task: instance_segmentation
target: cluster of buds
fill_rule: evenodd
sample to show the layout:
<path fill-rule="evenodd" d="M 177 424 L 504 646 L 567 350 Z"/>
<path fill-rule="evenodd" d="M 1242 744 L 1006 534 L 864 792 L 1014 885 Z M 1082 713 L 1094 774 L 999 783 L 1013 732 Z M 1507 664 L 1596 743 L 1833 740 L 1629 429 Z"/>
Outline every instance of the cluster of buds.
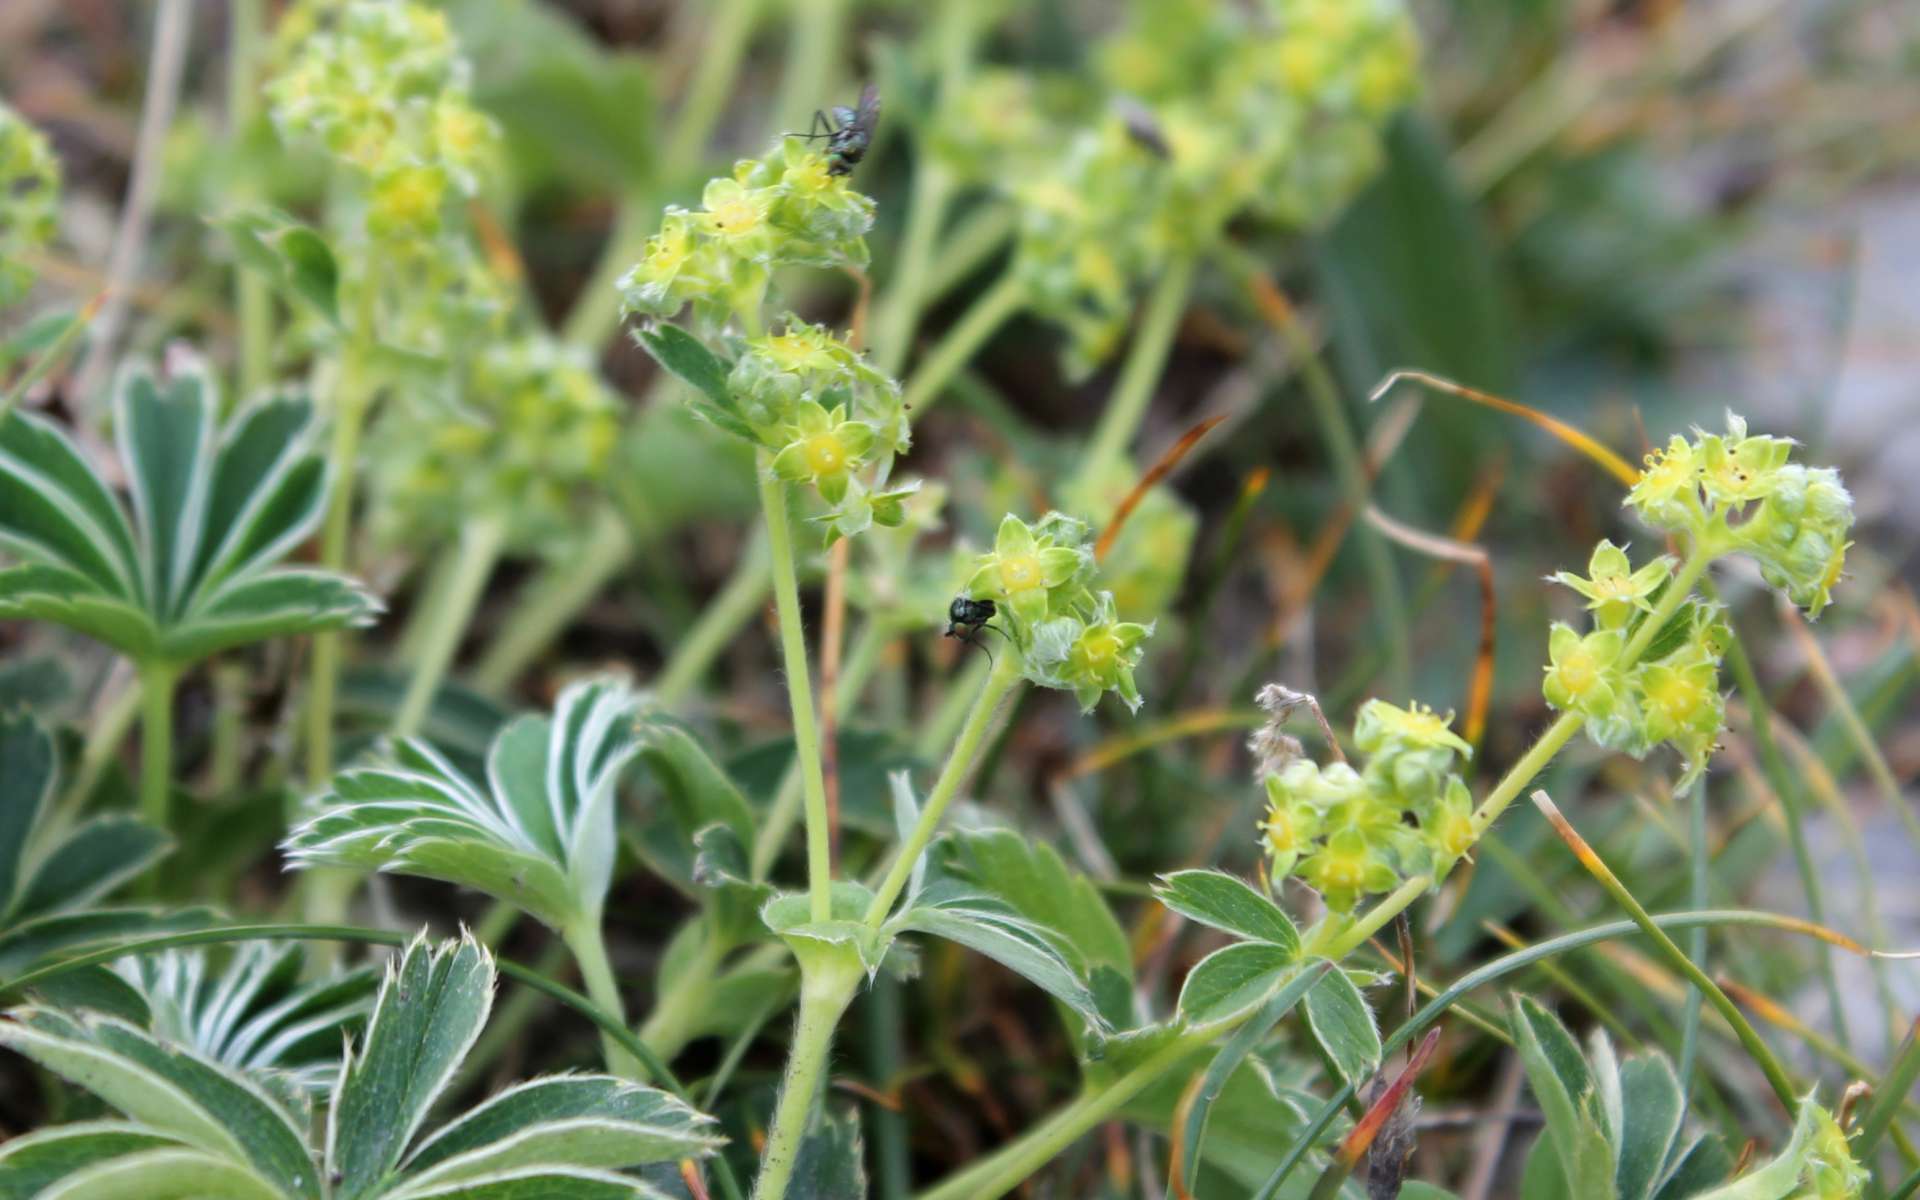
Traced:
<path fill-rule="evenodd" d="M 864 236 L 874 220 L 874 201 L 848 186 L 846 176 L 832 173 L 830 160 L 799 137 L 786 137 L 768 157 L 739 161 L 730 176 L 708 182 L 698 212 L 675 206 L 666 209 L 659 232 L 649 240 L 640 259 L 619 282 L 625 313 L 658 320 L 671 319 L 691 303 L 698 323 L 716 329 L 732 316 L 740 316 L 752 328 L 775 271 L 782 266 L 864 267 L 868 259 Z"/>
<path fill-rule="evenodd" d="M 473 196 L 499 142 L 493 122 L 471 104 L 467 63 L 461 56 L 444 12 L 418 3 L 365 0 L 309 0 L 289 12 L 278 32 L 286 66 L 267 86 L 273 119 L 285 138 L 316 141 L 360 183 L 366 232 L 379 239 L 395 241 L 431 237 L 440 231 L 448 201 Z"/>
<path fill-rule="evenodd" d="M 60 180 L 60 168 L 44 134 L 6 105 L 0 102 L 0 308 L 20 301 L 32 286 L 37 275 L 29 260 L 50 242 L 56 233 Z"/>
<path fill-rule="evenodd" d="M 1592 625 L 1585 633 L 1562 621 L 1552 625 L 1542 694 L 1554 708 L 1582 715 L 1589 738 L 1599 745 L 1639 757 L 1661 742 L 1673 744 L 1695 773 L 1711 751 L 1724 722 L 1724 702 L 1717 678 L 1728 632 L 1715 605 L 1691 600 L 1637 659 L 1628 662 L 1625 652 L 1641 620 L 1649 618 L 1655 597 L 1670 583 L 1675 563 L 1664 555 L 1636 569 L 1624 549 L 1602 540 L 1591 557 L 1586 577 L 1562 571 L 1553 578 L 1585 597 Z"/>
<path fill-rule="evenodd" d="M 1268 805 L 1261 827 L 1275 883 L 1292 875 L 1316 890 L 1331 910 L 1349 913 L 1363 896 L 1391 891 L 1404 879 L 1425 875 L 1438 883 L 1471 848 L 1476 840 L 1470 792 L 1456 765 L 1471 754 L 1471 747 L 1449 729 L 1451 719 L 1417 704 L 1404 710 L 1374 698 L 1360 707 L 1353 739 L 1367 761 L 1358 769 L 1343 761 L 1322 766 L 1305 757 L 1261 756 Z M 1256 753 L 1273 739 L 1256 743 Z"/>
<path fill-rule="evenodd" d="M 1626 500 L 1647 524 L 1666 532 L 1684 533 L 1719 553 L 1740 552 L 1755 558 L 1765 579 L 1815 618 L 1825 608 L 1842 573 L 1853 516 L 1852 499 L 1834 469 L 1809 467 L 1791 462 L 1792 440 L 1748 433 L 1745 420 L 1729 412 L 1725 436 L 1696 431 L 1692 441 L 1675 435 L 1664 450 L 1648 455 L 1643 473 Z"/>
<path fill-rule="evenodd" d="M 563 555 L 586 524 L 587 503 L 602 482 L 619 434 L 619 408 L 584 352 L 538 334 L 485 349 L 470 362 L 456 397 L 386 408 L 374 439 L 375 519 L 386 537 L 416 545 L 451 537 L 478 512 L 493 515 L 505 522 L 505 546 L 528 554 Z"/>
<path fill-rule="evenodd" d="M 898 527 L 914 488 L 887 486 L 892 459 L 909 447 L 908 423 L 899 385 L 833 331 L 788 314 L 777 332 L 762 332 L 762 311 L 776 270 L 786 266 L 855 267 L 868 261 L 864 234 L 873 221 L 874 203 L 832 171 L 830 161 L 800 138 L 786 136 L 765 159 L 742 160 L 728 176 L 708 182 L 700 212 L 667 208 L 659 231 L 620 282 L 625 314 L 668 322 L 690 306 L 716 374 L 724 371 L 728 429 L 770 455 L 772 472 L 785 481 L 811 484 L 826 508 L 812 519 L 824 527 L 828 544 L 876 526 Z M 729 331 L 730 321 L 749 331 L 744 336 Z"/>
<path fill-rule="evenodd" d="M 1142 703 L 1134 674 L 1153 626 L 1119 619 L 1112 592 L 1093 588 L 1098 575 L 1086 523 L 1053 511 L 1030 525 L 1010 513 L 1003 518 L 992 551 L 979 556 L 962 593 L 970 599 L 992 601 L 1004 618 L 1002 631 L 1021 657 L 1024 676 L 1037 685 L 1074 692 L 1084 709 L 1091 710 L 1103 693 L 1113 690 L 1133 712 Z"/>
<path fill-rule="evenodd" d="M 1020 208 L 1021 234 L 1015 263 L 1034 311 L 1061 325 L 1069 335 L 1068 369 L 1082 373 L 1110 355 L 1130 315 L 1133 296 L 1173 252 L 1196 254 L 1216 240 L 1229 220 L 1245 213 L 1292 228 L 1319 226 L 1332 218 L 1379 166 L 1384 120 L 1411 96 L 1417 81 L 1418 38 L 1402 0 L 1273 0 L 1243 5 L 1204 0 L 1155 0 L 1134 5 L 1126 22 L 1095 50 L 1100 69 L 1096 89 L 985 70 L 944 98 L 929 132 L 929 147 L 958 178 L 1004 186 Z"/>
<path fill-rule="evenodd" d="M 1100 563 L 1103 586 L 1111 591 L 1120 610 L 1145 618 L 1157 618 L 1170 610 L 1187 578 L 1187 569 L 1198 526 L 1198 515 L 1174 489 L 1159 484 L 1146 491 L 1131 510 L 1118 536 L 1110 544 Z M 1138 484 L 1138 473 L 1129 462 L 1119 460 L 1089 464 L 1061 489 L 1061 501 L 1070 512 L 1114 513 Z"/>

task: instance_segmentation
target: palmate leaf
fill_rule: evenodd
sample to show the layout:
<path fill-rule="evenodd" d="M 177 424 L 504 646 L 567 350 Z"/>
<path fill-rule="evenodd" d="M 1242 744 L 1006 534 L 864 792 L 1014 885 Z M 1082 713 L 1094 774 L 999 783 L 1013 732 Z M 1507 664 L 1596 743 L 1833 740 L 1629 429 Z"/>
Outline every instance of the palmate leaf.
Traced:
<path fill-rule="evenodd" d="M 554 928 L 598 917 L 611 876 L 616 841 L 613 814 L 618 777 L 640 748 L 634 726 L 640 697 L 625 685 L 609 678 L 575 683 L 562 694 L 553 717 L 527 716 L 514 721 L 495 738 L 488 754 L 486 786 L 475 783 L 426 743 L 405 739 L 391 748 L 389 763 L 344 771 L 335 778 L 332 790 L 317 799 L 315 815 L 292 832 L 283 845 L 294 865 L 339 865 L 429 877 L 472 887 L 515 904 Z"/>
<path fill-rule="evenodd" d="M 95 638 L 143 663 L 186 665 L 221 650 L 261 639 L 369 623 L 381 608 L 372 596 L 343 575 L 276 565 L 319 523 L 329 483 L 324 462 L 309 449 L 314 410 L 306 399 L 281 395 L 250 406 L 222 431 L 214 386 L 198 367 L 180 370 L 163 385 L 144 369 L 125 370 L 115 386 L 115 420 L 119 454 L 131 490 L 132 518 L 67 435 L 37 416 L 15 412 L 0 423 L 0 548 L 20 561 L 0 574 L 0 617 L 44 618 Z"/>
<path fill-rule="evenodd" d="M 105 909 L 92 906 L 163 856 L 172 845 L 166 834 L 128 816 L 107 814 L 60 831 L 52 826 L 50 807 L 58 785 L 58 759 L 53 737 L 41 724 L 24 714 L 0 714 L 0 979 L 13 974 L 52 954 L 90 942 L 131 933 L 208 923 L 213 914 L 198 909 L 166 914 L 144 909 Z"/>
<path fill-rule="evenodd" d="M 0 1147 L 0 1195 L 238 1197 L 271 1200 L 410 1200 L 414 1198 L 655 1197 L 661 1193 L 620 1170 L 710 1155 L 722 1144 L 709 1118 L 666 1093 L 605 1075 L 566 1075 L 537 1079 L 507 1089 L 422 1139 L 415 1137 L 488 1018 L 496 977 L 491 956 L 469 936 L 434 944 L 422 934 L 391 960 L 366 1031 L 340 1064 L 322 1147 L 310 1146 L 303 1133 L 309 1127 L 260 1082 L 191 1048 L 173 1045 L 114 1017 L 37 1007 L 16 1010 L 0 1023 L 0 1045 L 9 1046 L 93 1092 L 132 1121 L 87 1123 L 45 1131 Z M 220 976 L 232 987 L 188 987 L 207 1026 L 196 1032 L 232 1049 L 256 1023 L 229 1020 L 213 997 L 266 993 L 283 972 L 283 951 L 272 948 Z M 140 1172 L 157 1170 L 164 1185 L 141 1191 Z"/>

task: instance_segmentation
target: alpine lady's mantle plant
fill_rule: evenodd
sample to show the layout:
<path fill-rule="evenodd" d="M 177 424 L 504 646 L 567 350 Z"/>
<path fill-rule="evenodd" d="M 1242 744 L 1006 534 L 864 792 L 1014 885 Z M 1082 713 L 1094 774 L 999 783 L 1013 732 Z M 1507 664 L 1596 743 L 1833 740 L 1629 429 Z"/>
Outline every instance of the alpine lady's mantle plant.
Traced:
<path fill-rule="evenodd" d="M 0 1020 L 8 1127 L 51 1112 L 57 1122 L 0 1143 L 0 1199 L 704 1197 L 815 1200 L 877 1195 L 968 1200 L 1025 1190 L 1325 1199 L 1402 1194 L 1453 1166 L 1409 1089 L 1455 1104 L 1501 1053 L 1523 1072 L 1543 1131 L 1510 1134 L 1525 1200 L 1820 1200 L 1913 1193 L 1914 1037 L 1878 1062 L 1851 1006 L 1833 1003 L 1833 1036 L 1786 1060 L 1749 1019 L 1801 963 L 1706 953 L 1711 928 L 1847 937 L 1796 917 L 1711 907 L 1711 886 L 1756 870 L 1834 754 L 1775 717 L 1710 574 L 1736 558 L 1812 616 L 1826 608 L 1846 563 L 1854 513 L 1836 474 L 1743 427 L 1673 439 L 1626 480 L 1641 534 L 1554 575 L 1540 686 L 1551 723 L 1497 780 L 1433 695 L 1361 694 L 1406 636 L 1388 542 L 1356 525 L 1375 607 L 1315 636 L 1346 729 L 1308 751 L 1287 733 L 1298 693 L 1262 689 L 1251 788 L 1224 754 L 1256 714 L 1209 675 L 1220 631 L 1279 620 L 1235 571 L 1299 516 L 1329 565 L 1374 481 L 1335 381 L 1281 283 L 1333 281 L 1317 308 L 1338 351 L 1373 302 L 1330 225 L 1394 154 L 1379 200 L 1452 185 L 1419 151 L 1421 117 L 1388 131 L 1420 89 L 1414 20 L 1399 0 L 1144 0 L 1094 14 L 1085 43 L 1009 67 L 1036 26 L 994 2 L 941 4 L 866 38 L 855 5 L 682 4 L 685 64 L 605 51 L 551 6 L 394 0 L 232 0 L 219 120 L 201 121 L 191 79 L 167 151 L 167 184 L 127 341 L 144 349 L 193 328 L 208 361 L 168 345 L 165 373 L 127 366 L 99 432 L 59 383 L 86 320 L 57 311 L 0 331 L 0 616 L 15 620 L 0 669 Z M 1185 386 L 1226 346 L 1234 388 L 1274 397 L 1298 370 L 1332 471 L 1296 470 L 1290 405 L 1220 404 L 1288 445 L 1286 486 L 1266 489 L 1266 440 L 1234 446 L 1255 473 L 1215 524 L 1136 458 L 1182 328 L 1211 344 L 1173 376 Z M 55 142 L 0 106 L 0 306 L 37 304 L 73 275 L 92 195 L 62 205 Z M 1099 408 L 1083 430 L 1040 432 L 993 392 L 1016 378 L 981 350 L 1018 313 L 1038 317 Z M 1667 774 L 1631 828 L 1590 845 L 1536 785 L 1581 734 L 1625 787 Z M 784 136 L 695 189 L 716 127 L 802 128 L 856 56 L 879 78 L 856 138 Z M 1469 998 L 1573 950 L 1644 937 L 1633 973 L 1589 955 L 1554 976 L 1617 1034 L 1578 1038 L 1532 994 L 1480 1009 Z M 620 213 L 581 306 L 549 327 L 576 239 L 539 233 L 582 184 L 618 191 Z M 1714 838 L 1707 766 L 1732 723 L 1774 786 Z M 1068 845 L 965 804 L 977 763 L 994 764 L 992 796 L 1043 783 Z M 735 573 L 703 608 L 683 553 L 738 515 L 755 523 Z M 664 373 L 632 404 L 600 372 L 615 304 Z M 916 424 L 951 395 L 972 408 L 933 436 L 950 479 L 913 479 Z M 1507 911 L 1535 942 L 1480 959 L 1479 922 L 1520 888 L 1537 903 Z M 1900 783 L 1836 684 L 1840 731 L 1894 804 Z M 981 1141 L 916 1134 L 992 1099 L 1011 1115 Z M 1574 856 L 1517 845 L 1543 829 L 1495 822 L 1528 792 Z M 1011 1042 L 1012 1019 L 1034 1048 L 1013 1092 L 974 1030 Z M 538 582 L 503 610 L 487 588 L 507 558 L 538 563 Z M 737 79 L 785 48 L 777 115 Z M 200 901 L 305 912 L 305 923 L 238 925 Z M 778 667 L 742 648 L 771 589 Z M 1039 688 L 1061 696 L 1000 742 L 999 715 Z M 128 660 L 85 706 L 59 685 L 97 676 L 103 650 Z M 140 808 L 116 759 L 142 709 Z M 353 574 L 394 590 L 405 628 L 366 630 L 381 607 Z M 649 645 L 664 662 L 642 685 L 604 669 Z M 391 947 L 386 961 L 335 964 L 339 942 Z M 1290 360 L 1230 348 L 1278 333 Z M 1821 921 L 1820 878 L 1801 853 L 1809 912 Z M 1010 982 L 1028 1002 L 978 1019 Z M 1582 927 L 1597 901 L 1629 918 Z"/>

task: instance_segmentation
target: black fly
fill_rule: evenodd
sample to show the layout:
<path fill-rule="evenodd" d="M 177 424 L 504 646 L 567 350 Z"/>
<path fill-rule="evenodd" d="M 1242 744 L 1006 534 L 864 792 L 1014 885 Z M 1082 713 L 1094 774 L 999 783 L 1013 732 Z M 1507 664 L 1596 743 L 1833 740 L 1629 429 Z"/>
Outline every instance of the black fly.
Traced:
<path fill-rule="evenodd" d="M 863 88 L 856 109 L 838 105 L 829 112 L 817 110 L 808 134 L 789 134 L 810 140 L 827 138 L 826 154 L 829 175 L 847 176 L 863 158 L 870 146 L 879 115 L 880 104 L 876 86 L 869 84 Z"/>
<path fill-rule="evenodd" d="M 995 617 L 997 610 L 994 601 L 973 599 L 963 594 L 954 598 L 949 608 L 949 623 L 944 636 L 955 638 L 968 645 L 977 646 L 987 653 L 991 663 L 994 658 L 986 645 L 976 640 L 980 630 L 988 629 L 1006 638 L 1005 632 L 987 623 Z"/>

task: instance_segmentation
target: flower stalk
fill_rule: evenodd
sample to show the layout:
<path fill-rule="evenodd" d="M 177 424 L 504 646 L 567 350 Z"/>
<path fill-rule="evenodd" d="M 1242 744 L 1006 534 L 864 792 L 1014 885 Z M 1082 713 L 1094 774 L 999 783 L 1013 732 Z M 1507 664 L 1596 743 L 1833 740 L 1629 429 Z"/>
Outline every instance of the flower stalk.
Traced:
<path fill-rule="evenodd" d="M 763 449 L 759 455 L 759 492 L 766 523 L 768 553 L 788 691 L 803 792 L 808 856 L 808 886 L 812 918 L 818 921 L 831 917 L 831 869 L 827 802 L 820 743 L 800 607 L 787 494 L 788 485 L 773 474 L 771 458 Z"/>

